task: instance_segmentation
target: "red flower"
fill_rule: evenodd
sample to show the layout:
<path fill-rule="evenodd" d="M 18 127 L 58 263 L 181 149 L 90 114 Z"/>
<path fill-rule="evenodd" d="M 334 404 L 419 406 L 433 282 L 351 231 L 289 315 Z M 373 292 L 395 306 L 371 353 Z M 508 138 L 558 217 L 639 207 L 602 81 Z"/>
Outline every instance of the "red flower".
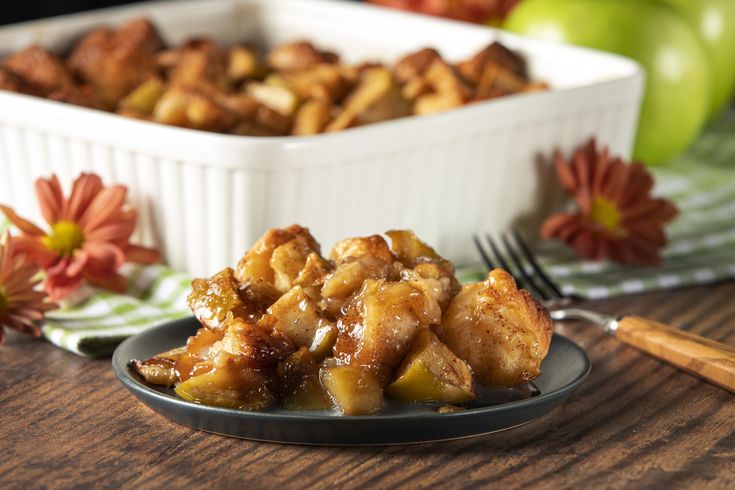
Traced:
<path fill-rule="evenodd" d="M 46 294 L 35 289 L 41 279 L 34 279 L 41 269 L 35 265 L 27 263 L 17 252 L 12 238 L 6 233 L 0 245 L 0 343 L 4 339 L 4 328 L 10 328 L 39 337 L 41 333 L 38 322 L 43 319 L 45 312 L 57 308 L 55 304 L 45 301 Z"/>
<path fill-rule="evenodd" d="M 157 251 L 130 244 L 129 240 L 135 228 L 137 216 L 134 210 L 125 209 L 126 187 L 118 185 L 105 187 L 99 176 L 92 174 L 83 174 L 75 180 L 69 198 L 65 198 L 57 177 L 36 180 L 36 189 L 42 213 L 51 230 L 47 232 L 15 214 L 11 208 L 0 205 L 0 209 L 22 233 L 16 240 L 18 250 L 26 255 L 30 261 L 43 268 L 47 275 L 45 289 L 52 300 L 56 301 L 64 298 L 80 286 L 83 281 L 118 292 L 125 292 L 127 285 L 126 278 L 117 272 L 125 261 L 146 264 L 157 262 L 160 258 Z"/>
<path fill-rule="evenodd" d="M 557 174 L 561 185 L 577 204 L 579 209 L 574 213 L 560 213 L 550 216 L 543 224 L 541 230 L 542 238 L 557 238 L 573 247 L 579 256 L 588 260 L 601 260 L 606 258 L 621 263 L 635 263 L 647 265 L 658 265 L 661 261 L 660 251 L 667 242 L 663 227 L 677 215 L 678 209 L 668 200 L 650 197 L 654 182 L 648 170 L 640 163 L 626 163 L 619 158 L 610 157 L 606 148 L 598 152 L 593 138 L 585 145 L 577 149 L 568 164 L 558 152 L 555 157 Z"/>

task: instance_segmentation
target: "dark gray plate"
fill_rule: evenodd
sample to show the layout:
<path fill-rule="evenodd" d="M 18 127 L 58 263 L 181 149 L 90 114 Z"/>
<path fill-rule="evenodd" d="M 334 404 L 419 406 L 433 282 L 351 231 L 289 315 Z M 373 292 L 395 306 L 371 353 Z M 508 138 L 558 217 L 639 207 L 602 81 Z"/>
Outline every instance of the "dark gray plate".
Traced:
<path fill-rule="evenodd" d="M 390 402 L 380 414 L 365 416 L 343 416 L 331 411 L 290 411 L 277 408 L 262 412 L 250 412 L 196 404 L 178 398 L 171 389 L 145 384 L 126 364 L 132 359 L 144 359 L 166 350 L 185 344 L 187 337 L 194 334 L 199 325 L 193 317 L 164 324 L 125 340 L 113 353 L 113 368 L 124 386 L 149 407 L 176 422 L 200 430 L 234 437 L 273 442 L 328 445 L 376 445 L 413 443 L 446 440 L 481 435 L 516 427 L 540 417 L 557 407 L 583 382 L 590 370 L 590 362 L 584 351 L 574 343 L 561 335 L 554 334 L 548 356 L 542 364 L 543 375 L 534 381 L 533 386 L 511 390 L 485 390 L 480 392 L 480 400 L 461 412 L 437 413 L 436 406 Z"/>

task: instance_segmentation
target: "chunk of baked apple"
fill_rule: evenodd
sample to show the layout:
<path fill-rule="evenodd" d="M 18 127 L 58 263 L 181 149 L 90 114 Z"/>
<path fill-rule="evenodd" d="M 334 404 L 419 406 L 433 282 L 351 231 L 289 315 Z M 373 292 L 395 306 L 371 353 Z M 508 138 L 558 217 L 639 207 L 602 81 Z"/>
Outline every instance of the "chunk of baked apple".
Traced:
<path fill-rule="evenodd" d="M 244 410 L 262 410 L 271 404 L 275 398 L 269 389 L 267 377 L 261 372 L 248 367 L 245 358 L 225 352 L 219 352 L 215 359 L 213 369 L 203 374 L 194 376 L 179 384 L 175 389 L 176 393 L 183 399 L 197 403 Z"/>
<path fill-rule="evenodd" d="M 306 347 L 302 347 L 278 365 L 276 373 L 279 383 L 280 398 L 284 408 L 296 410 L 316 410 L 330 408 L 333 404 L 325 389 L 321 384 L 319 377 L 320 366 Z"/>
<path fill-rule="evenodd" d="M 394 380 L 386 389 L 388 395 L 397 399 L 410 402 L 423 402 L 434 401 L 444 403 L 455 404 L 467 402 L 476 398 L 471 368 L 468 364 L 456 356 L 447 346 L 443 344 L 431 330 L 423 329 L 416 337 Z"/>
<path fill-rule="evenodd" d="M 326 360 L 320 371 L 320 381 L 333 401 L 337 409 L 344 415 L 365 415 L 380 411 L 383 405 L 383 391 L 381 379 L 373 372 L 364 366 L 352 365 L 341 365 L 332 360 Z"/>

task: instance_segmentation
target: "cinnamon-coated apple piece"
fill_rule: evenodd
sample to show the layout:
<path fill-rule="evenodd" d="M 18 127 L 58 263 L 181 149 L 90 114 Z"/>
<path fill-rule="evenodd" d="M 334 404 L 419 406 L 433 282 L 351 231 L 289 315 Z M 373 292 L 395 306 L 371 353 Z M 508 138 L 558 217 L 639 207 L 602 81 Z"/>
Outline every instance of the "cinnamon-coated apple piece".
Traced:
<path fill-rule="evenodd" d="M 304 103 L 297 111 L 294 117 L 294 122 L 292 127 L 291 134 L 297 136 L 303 136 L 317 134 L 323 131 L 324 127 L 332 120 L 332 108 L 331 104 L 325 101 L 317 99 L 313 99 Z"/>
<path fill-rule="evenodd" d="M 422 329 L 416 337 L 409 352 L 398 371 L 393 382 L 386 388 L 386 393 L 393 398 L 409 402 L 427 402 L 432 401 L 453 404 L 465 403 L 476 398 L 472 371 L 468 364 L 455 355 L 447 346 L 443 344 L 430 329 Z"/>
<path fill-rule="evenodd" d="M 187 299 L 187 303 L 197 320 L 208 328 L 216 330 L 222 326 L 228 315 L 239 317 L 246 317 L 250 312 L 248 306 L 244 302 L 240 292 L 240 285 L 234 277 L 234 271 L 228 267 L 208 279 L 193 279 L 192 284 L 192 290 Z"/>
<path fill-rule="evenodd" d="M 315 410 L 331 408 L 333 404 L 329 396 L 319 380 L 320 367 L 309 350 L 305 346 L 301 348 L 279 364 L 276 370 L 276 374 L 279 384 L 279 390 L 281 402 L 284 408 L 296 410 Z"/>
<path fill-rule="evenodd" d="M 358 293 L 351 299 L 338 323 L 339 334 L 334 349 L 334 356 L 345 364 L 368 366 L 383 379 L 387 379 L 393 371 L 402 361 L 415 337 L 421 329 L 437 324 L 441 321 L 441 310 L 437 302 L 420 287 L 413 283 L 367 279 Z"/>
<path fill-rule="evenodd" d="M 344 262 L 339 264 L 331 274 L 327 276 L 321 291 L 322 300 L 319 305 L 333 317 L 340 316 L 343 308 L 352 295 L 361 289 L 366 279 L 396 281 L 399 277 L 398 270 L 393 263 L 371 256 L 365 256 L 358 258 L 351 258 Z"/>
<path fill-rule="evenodd" d="M 328 359 L 323 365 L 320 372 L 320 380 L 338 410 L 345 415 L 365 415 L 377 412 L 382 409 L 384 399 L 381 379 L 367 367 L 356 365 L 345 365 L 337 363 L 334 359 Z"/>
<path fill-rule="evenodd" d="M 246 79 L 259 78 L 265 74 L 266 68 L 259 58 L 254 50 L 245 46 L 232 46 L 227 53 L 227 76 L 231 83 L 239 83 Z"/>
<path fill-rule="evenodd" d="M 319 361 L 329 354 L 336 339 L 337 332 L 336 327 L 324 317 L 313 300 L 308 296 L 302 287 L 295 286 L 278 299 L 268 310 L 268 315 L 261 319 L 261 323 L 266 324 L 270 327 L 283 333 L 298 347 L 306 347 Z"/>
<path fill-rule="evenodd" d="M 145 115 L 151 115 L 157 102 L 164 93 L 166 89 L 165 84 L 160 78 L 155 77 L 145 81 L 137 87 L 119 102 L 118 111 L 135 112 Z"/>
<path fill-rule="evenodd" d="M 175 367 L 176 361 L 186 352 L 186 346 L 182 346 L 156 355 L 146 360 L 141 360 L 133 359 L 128 363 L 129 367 L 139 374 L 148 383 L 170 387 L 174 386 L 178 379 Z"/>
<path fill-rule="evenodd" d="M 188 337 L 184 352 L 179 355 L 175 362 L 174 367 L 178 381 L 184 381 L 191 377 L 207 372 L 212 369 L 212 361 L 215 351 L 221 346 L 217 343 L 224 337 L 224 330 L 212 330 L 208 328 L 200 328 L 195 335 Z"/>
<path fill-rule="evenodd" d="M 366 70 L 361 74 L 359 84 L 347 98 L 343 105 L 342 112 L 324 129 L 329 132 L 402 117 L 410 115 L 411 111 L 409 102 L 402 96 L 400 88 L 389 70 L 383 67 L 377 67 Z"/>
<path fill-rule="evenodd" d="M 239 356 L 220 351 L 213 361 L 213 368 L 208 372 L 192 377 L 181 383 L 175 388 L 175 392 L 183 399 L 197 403 L 244 410 L 261 410 L 272 404 L 275 398 L 268 386 L 268 380 L 265 374 L 248 366 L 247 359 L 243 356 Z"/>
<path fill-rule="evenodd" d="M 174 48 L 159 53 L 156 59 L 158 66 L 165 71 L 169 80 L 173 83 L 191 87 L 206 88 L 222 91 L 227 91 L 230 87 L 230 81 L 228 77 L 228 53 L 211 38 L 193 38 Z"/>

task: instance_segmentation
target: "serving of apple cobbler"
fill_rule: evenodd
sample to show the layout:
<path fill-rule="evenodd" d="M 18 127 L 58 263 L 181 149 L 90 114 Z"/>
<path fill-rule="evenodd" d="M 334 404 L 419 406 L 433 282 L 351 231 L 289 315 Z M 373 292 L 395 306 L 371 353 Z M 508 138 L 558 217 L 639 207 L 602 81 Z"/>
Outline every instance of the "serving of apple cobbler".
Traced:
<path fill-rule="evenodd" d="M 380 412 L 386 397 L 406 402 L 460 405 L 477 399 L 476 385 L 510 387 L 531 381 L 541 374 L 540 366 L 549 349 L 553 328 L 548 312 L 524 290 L 519 290 L 509 273 L 495 268 L 485 281 L 460 287 L 451 264 L 408 230 L 392 230 L 385 233 L 389 241 L 378 235 L 345 239 L 335 245 L 327 258 L 321 255 L 319 245 L 306 228 L 294 224 L 286 229 L 271 229 L 247 251 L 234 269 L 228 267 L 210 278 L 194 280 L 188 302 L 201 327 L 186 345 L 144 360 L 132 360 L 129 365 L 148 383 L 172 387 L 181 398 L 198 403 L 247 410 L 263 410 L 276 403 L 287 409 L 313 410 L 334 408 L 346 416 Z"/>
<path fill-rule="evenodd" d="M 512 94 L 548 89 L 545 83 L 531 80 L 523 57 L 498 42 L 493 43 L 466 60 L 456 63 L 447 62 L 435 49 L 426 48 L 407 55 L 393 64 L 369 62 L 356 65 L 343 62 L 338 55 L 305 41 L 288 42 L 264 51 L 251 44 L 221 45 L 207 37 L 195 38 L 168 48 L 151 20 L 139 17 L 116 28 L 104 26 L 87 33 L 63 57 L 36 44 L 6 57 L 0 65 L 0 89 L 22 93 L 87 107 L 115 112 L 122 115 L 176 126 L 237 135 L 262 136 L 309 135 L 340 130 L 406 116 L 436 113 L 472 103 Z"/>

